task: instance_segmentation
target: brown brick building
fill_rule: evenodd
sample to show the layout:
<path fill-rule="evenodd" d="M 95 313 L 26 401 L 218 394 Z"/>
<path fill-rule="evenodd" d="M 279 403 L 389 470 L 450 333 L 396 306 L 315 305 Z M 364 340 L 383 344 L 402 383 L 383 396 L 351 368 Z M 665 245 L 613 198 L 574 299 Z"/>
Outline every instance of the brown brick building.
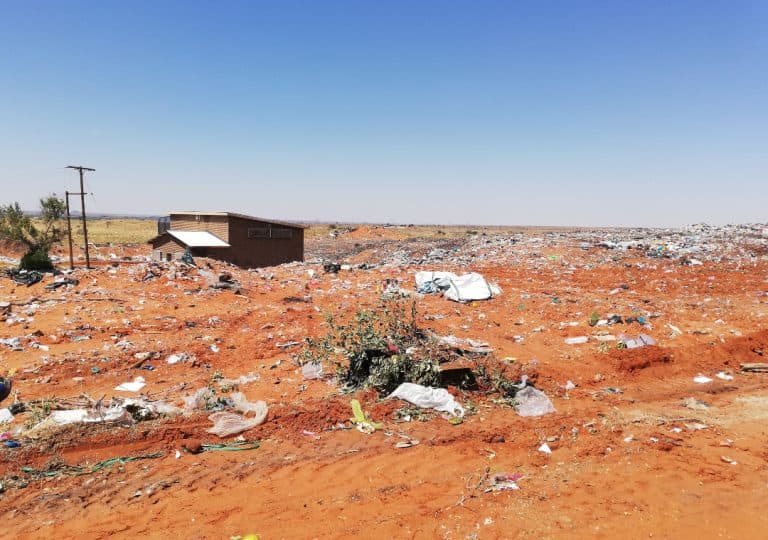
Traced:
<path fill-rule="evenodd" d="M 170 214 L 169 219 L 158 222 L 158 236 L 149 241 L 152 246 L 152 259 L 157 260 L 179 259 L 188 248 L 193 256 L 207 257 L 229 262 L 245 268 L 252 268 L 276 265 L 293 261 L 303 261 L 305 225 L 264 219 L 230 212 L 176 212 Z"/>

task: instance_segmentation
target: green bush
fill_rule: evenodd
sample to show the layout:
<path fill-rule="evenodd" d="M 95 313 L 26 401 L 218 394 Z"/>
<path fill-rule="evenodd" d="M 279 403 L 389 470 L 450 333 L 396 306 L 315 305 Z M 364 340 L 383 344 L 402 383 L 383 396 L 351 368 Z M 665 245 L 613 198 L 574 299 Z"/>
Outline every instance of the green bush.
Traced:
<path fill-rule="evenodd" d="M 46 250 L 39 249 L 28 253 L 23 256 L 20 263 L 20 268 L 25 270 L 48 271 L 53 271 L 53 264 Z"/>
<path fill-rule="evenodd" d="M 411 304 L 409 314 L 407 302 L 401 299 L 386 299 L 374 310 L 360 310 L 348 324 L 339 323 L 331 316 L 326 317 L 329 332 L 321 339 L 308 339 L 306 348 L 299 355 L 299 362 L 334 362 L 340 382 L 349 390 L 371 387 L 382 393 L 390 393 L 403 382 L 412 382 L 428 386 L 437 386 L 440 380 L 439 359 L 433 341 L 417 327 L 415 302 Z M 412 354 L 405 352 L 411 347 L 418 347 L 418 353 Z"/>

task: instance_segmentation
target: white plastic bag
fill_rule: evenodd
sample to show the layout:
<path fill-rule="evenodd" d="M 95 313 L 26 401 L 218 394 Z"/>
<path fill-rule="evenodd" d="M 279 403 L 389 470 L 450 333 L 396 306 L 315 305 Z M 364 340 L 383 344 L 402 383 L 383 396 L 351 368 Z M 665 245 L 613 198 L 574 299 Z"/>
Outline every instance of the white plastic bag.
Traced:
<path fill-rule="evenodd" d="M 527 386 L 515 394 L 515 409 L 518 415 L 525 417 L 540 416 L 555 412 L 555 408 L 549 398 L 541 391 L 531 386 Z"/>
<path fill-rule="evenodd" d="M 13 422 L 14 418 L 14 416 L 7 407 L 2 409 L 0 409 L 0 424 L 3 424 Z"/>
<path fill-rule="evenodd" d="M 302 374 L 304 379 L 307 380 L 321 379 L 323 376 L 323 367 L 321 363 L 317 362 L 308 362 L 302 366 Z"/>
<path fill-rule="evenodd" d="M 215 424 L 206 431 L 222 438 L 249 430 L 263 423 L 267 417 L 268 411 L 268 407 L 264 401 L 258 401 L 254 403 L 249 402 L 241 392 L 230 394 L 236 411 L 243 412 L 243 415 L 227 412 L 216 412 L 207 417 Z"/>
<path fill-rule="evenodd" d="M 413 383 L 402 383 L 397 389 L 388 396 L 388 398 L 400 398 L 421 408 L 431 408 L 440 411 L 449 413 L 456 416 L 463 417 L 465 412 L 464 409 L 446 389 L 442 388 L 432 388 Z"/>
<path fill-rule="evenodd" d="M 457 302 L 464 302 L 489 299 L 500 294 L 501 290 L 497 285 L 489 283 L 481 274 L 471 273 L 460 276 L 450 272 L 429 272 L 424 271 L 416 273 L 415 279 L 418 291 L 429 291 L 428 284 L 434 284 L 430 291 L 445 290 L 444 297 Z"/>
<path fill-rule="evenodd" d="M 459 302 L 464 302 L 489 299 L 500 294 L 501 290 L 497 285 L 491 284 L 481 275 L 477 273 L 470 273 L 458 277 L 452 280 L 448 289 L 444 294 L 445 298 Z"/>

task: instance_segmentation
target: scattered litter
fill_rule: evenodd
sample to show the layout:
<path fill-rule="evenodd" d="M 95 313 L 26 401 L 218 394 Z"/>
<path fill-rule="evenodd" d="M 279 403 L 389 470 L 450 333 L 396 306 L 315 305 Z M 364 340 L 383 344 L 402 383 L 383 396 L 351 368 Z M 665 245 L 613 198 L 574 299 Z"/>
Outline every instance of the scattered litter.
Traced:
<path fill-rule="evenodd" d="M 58 289 L 62 287 L 74 286 L 79 285 L 79 280 L 71 278 L 65 277 L 63 278 L 56 278 L 53 283 L 47 285 L 44 287 L 48 290 L 54 290 Z"/>
<path fill-rule="evenodd" d="M 377 430 L 383 428 L 383 424 L 381 423 L 374 422 L 363 412 L 360 404 L 357 399 L 353 399 L 349 401 L 353 412 L 351 420 L 359 431 L 366 434 L 370 434 Z"/>
<path fill-rule="evenodd" d="M 29 270 L 7 269 L 4 273 L 16 283 L 22 285 L 29 287 L 39 282 L 43 279 L 43 275 L 40 271 Z"/>
<path fill-rule="evenodd" d="M 586 336 L 578 336 L 576 337 L 569 337 L 564 339 L 565 344 L 571 345 L 582 344 L 587 343 L 589 338 Z"/>
<path fill-rule="evenodd" d="M 231 442 L 219 444 L 204 444 L 200 445 L 200 452 L 225 451 L 242 451 L 258 449 L 260 446 L 260 441 L 256 440 L 236 440 Z"/>
<path fill-rule="evenodd" d="M 738 462 L 729 457 L 725 456 L 721 456 L 721 460 L 726 463 L 732 465 L 736 465 L 739 463 Z"/>
<path fill-rule="evenodd" d="M 116 464 L 120 465 L 136 461 L 148 459 L 156 459 L 163 456 L 163 452 L 156 452 L 140 455 L 111 458 L 94 464 L 87 468 L 85 467 L 69 465 L 65 463 L 55 464 L 45 469 L 36 469 L 29 467 L 22 467 L 21 471 L 35 479 L 49 478 L 63 476 L 79 476 L 91 474 L 111 467 Z"/>
<path fill-rule="evenodd" d="M 199 410 L 220 410 L 232 404 L 231 402 L 221 398 L 217 397 L 215 393 L 212 389 L 205 387 L 197 390 L 194 395 L 182 397 L 185 410 L 189 412 Z"/>
<path fill-rule="evenodd" d="M 729 381 L 734 379 L 735 378 L 731 375 L 725 372 L 721 371 L 722 372 L 718 372 L 715 376 L 719 379 Z"/>
<path fill-rule="evenodd" d="M 490 354 L 493 350 L 489 343 L 479 340 L 458 338 L 453 335 L 449 335 L 447 336 L 440 336 L 436 338 L 438 343 L 456 350 L 463 352 L 469 352 L 481 354 Z"/>
<path fill-rule="evenodd" d="M 281 343 L 275 343 L 275 348 L 286 349 L 298 346 L 302 344 L 301 342 L 295 341 L 287 341 L 289 342 Z"/>
<path fill-rule="evenodd" d="M 12 379 L 0 377 L 0 402 L 7 398 L 10 394 L 12 390 Z"/>
<path fill-rule="evenodd" d="M 713 379 L 703 375 L 698 375 L 692 380 L 696 383 L 701 384 L 705 384 L 710 383 L 714 380 Z"/>
<path fill-rule="evenodd" d="M 167 357 L 166 362 L 169 364 L 174 364 L 188 360 L 190 357 L 190 355 L 186 353 L 177 353 L 171 355 Z"/>
<path fill-rule="evenodd" d="M 149 401 L 145 399 L 131 399 L 124 400 L 122 405 L 135 421 L 141 421 L 148 420 L 163 416 L 174 416 L 184 412 L 180 408 L 162 401 Z"/>
<path fill-rule="evenodd" d="M 552 451 L 548 444 L 545 442 L 537 449 L 538 451 L 547 454 L 552 454 Z"/>
<path fill-rule="evenodd" d="M 21 339 L 18 337 L 14 337 L 12 338 L 0 338 L 0 344 L 8 347 L 12 350 L 17 351 L 22 351 L 24 350 L 21 344 Z"/>
<path fill-rule="evenodd" d="M 693 410 L 706 410 L 710 408 L 709 404 L 703 401 L 696 399 L 692 397 L 687 397 L 682 400 L 683 406 Z"/>
<path fill-rule="evenodd" d="M 743 363 L 740 365 L 740 369 L 745 372 L 762 373 L 768 373 L 768 363 Z"/>
<path fill-rule="evenodd" d="M 646 346 L 656 346 L 656 341 L 650 336 L 645 334 L 641 334 L 636 338 L 631 338 L 621 333 L 618 337 L 618 341 L 624 345 L 628 349 L 640 348 Z"/>
<path fill-rule="evenodd" d="M 415 446 L 419 444 L 419 440 L 414 439 L 404 433 L 400 433 L 399 436 L 405 440 L 395 443 L 394 447 L 400 449 L 409 448 Z"/>
<path fill-rule="evenodd" d="M 218 281 L 210 285 L 211 288 L 216 289 L 220 289 L 233 290 L 235 294 L 239 294 L 241 286 L 239 281 L 233 279 L 232 275 L 227 273 L 219 274 Z"/>
<path fill-rule="evenodd" d="M 676 326 L 668 323 L 667 326 L 667 327 L 671 329 L 673 333 L 673 337 L 675 335 L 681 335 L 684 333 Z"/>
<path fill-rule="evenodd" d="M 247 373 L 249 374 L 242 375 L 236 379 L 229 379 L 225 378 L 218 381 L 219 387 L 223 389 L 227 388 L 231 389 L 243 385 L 258 381 L 260 380 L 260 375 L 251 373 Z"/>
<path fill-rule="evenodd" d="M 518 483 L 524 476 L 520 473 L 496 473 L 489 478 L 489 486 L 483 491 L 488 492 L 514 490 L 520 490 Z"/>

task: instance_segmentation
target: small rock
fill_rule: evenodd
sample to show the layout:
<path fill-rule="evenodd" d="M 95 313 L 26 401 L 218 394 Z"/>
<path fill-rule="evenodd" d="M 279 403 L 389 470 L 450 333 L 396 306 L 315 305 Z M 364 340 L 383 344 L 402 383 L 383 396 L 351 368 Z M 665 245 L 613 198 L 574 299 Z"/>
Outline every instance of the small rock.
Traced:
<path fill-rule="evenodd" d="M 201 442 L 198 440 L 191 439 L 184 442 L 183 447 L 186 451 L 192 454 L 200 454 L 203 450 Z"/>

